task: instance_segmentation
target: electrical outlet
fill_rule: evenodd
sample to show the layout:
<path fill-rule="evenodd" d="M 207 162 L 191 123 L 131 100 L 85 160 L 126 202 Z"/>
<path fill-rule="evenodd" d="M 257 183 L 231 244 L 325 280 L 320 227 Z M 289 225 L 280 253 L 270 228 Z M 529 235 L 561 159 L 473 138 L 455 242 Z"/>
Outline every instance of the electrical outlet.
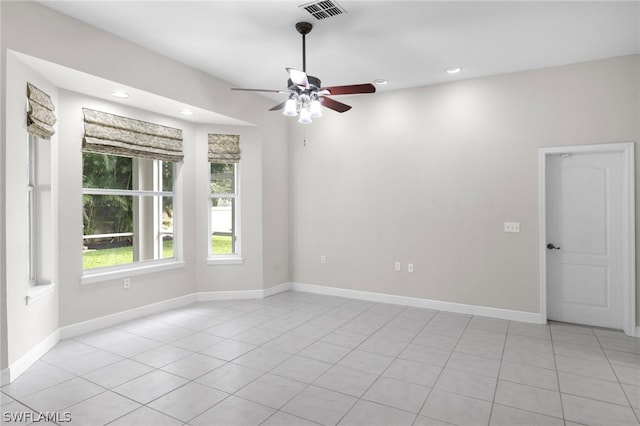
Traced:
<path fill-rule="evenodd" d="M 395 262 L 395 271 L 399 271 L 398 272 L 401 270 L 401 263 L 399 262 Z"/>
<path fill-rule="evenodd" d="M 518 222 L 505 222 L 504 225 L 504 232 L 511 233 L 519 233 L 520 231 L 520 223 Z"/>
<path fill-rule="evenodd" d="M 125 289 L 129 289 L 131 285 L 131 283 L 130 278 L 125 278 L 124 281 L 124 287 Z"/>
<path fill-rule="evenodd" d="M 409 263 L 408 266 L 408 272 L 410 273 L 414 272 L 414 265 L 411 263 Z"/>
<path fill-rule="evenodd" d="M 320 262 L 321 264 L 325 264 L 326 262 L 326 258 L 323 254 L 320 258 Z"/>

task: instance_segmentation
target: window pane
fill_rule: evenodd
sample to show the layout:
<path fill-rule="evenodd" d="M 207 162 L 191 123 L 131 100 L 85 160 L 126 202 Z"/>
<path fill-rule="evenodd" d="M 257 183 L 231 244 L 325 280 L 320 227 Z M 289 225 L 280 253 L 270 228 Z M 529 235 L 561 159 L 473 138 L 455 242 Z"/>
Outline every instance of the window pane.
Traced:
<path fill-rule="evenodd" d="M 107 235 L 97 238 L 86 238 L 84 242 L 83 261 L 84 269 L 91 269 L 99 267 L 119 265 L 133 262 L 133 235 L 118 236 L 109 234 L 133 234 L 133 196 L 116 195 L 84 195 L 83 196 L 83 235 Z"/>
<path fill-rule="evenodd" d="M 234 254 L 234 248 L 233 240 L 234 234 L 234 199 L 230 198 L 212 198 L 211 215 L 211 225 L 212 237 L 211 241 L 212 247 L 212 254 L 216 255 L 223 254 Z"/>
<path fill-rule="evenodd" d="M 162 206 L 162 215 L 159 239 L 161 243 L 161 258 L 170 258 L 174 257 L 173 242 L 173 226 L 174 222 L 173 213 L 173 197 L 160 197 Z"/>
<path fill-rule="evenodd" d="M 84 269 L 88 269 L 129 264 L 142 261 L 146 261 L 176 257 L 173 245 L 174 221 L 173 195 L 163 196 L 160 192 L 173 193 L 173 179 L 175 163 L 146 159 L 121 157 L 101 154 L 83 153 L 84 168 L 83 173 L 84 189 L 88 192 L 95 188 L 116 190 L 115 194 L 83 194 Z M 144 195 L 131 193 L 131 191 L 146 191 Z"/>
<path fill-rule="evenodd" d="M 230 194 L 235 192 L 234 177 L 234 164 L 219 164 L 211 163 L 211 176 L 210 189 L 211 193 L 219 193 Z"/>
<path fill-rule="evenodd" d="M 173 192 L 173 175 L 174 163 L 162 161 L 160 165 L 162 172 L 161 177 L 162 181 L 161 190 L 167 192 Z"/>
<path fill-rule="evenodd" d="M 133 232 L 133 196 L 119 195 L 95 195 L 83 194 L 83 234 L 87 235 L 129 232 Z"/>
<path fill-rule="evenodd" d="M 130 158 L 104 154 L 90 153 L 83 153 L 83 188 L 90 188 L 115 189 L 132 189 L 132 181 L 133 159 Z"/>
<path fill-rule="evenodd" d="M 129 264 L 133 262 L 133 247 L 131 237 L 120 237 L 118 238 L 111 238 L 86 240 L 83 253 L 83 270 L 92 269 L 102 267 L 121 265 L 125 264 Z"/>

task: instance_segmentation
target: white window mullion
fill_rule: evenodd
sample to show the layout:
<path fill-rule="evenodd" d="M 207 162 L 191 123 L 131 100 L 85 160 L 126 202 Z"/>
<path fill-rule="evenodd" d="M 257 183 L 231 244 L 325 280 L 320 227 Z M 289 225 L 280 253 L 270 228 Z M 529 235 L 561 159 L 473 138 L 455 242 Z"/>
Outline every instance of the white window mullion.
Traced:
<path fill-rule="evenodd" d="M 153 197 L 153 223 L 154 257 L 158 259 L 162 258 L 162 236 L 161 232 L 162 226 L 162 197 L 157 195 Z M 156 194 L 162 190 L 162 174 L 161 165 L 159 160 L 153 160 L 153 190 Z"/>

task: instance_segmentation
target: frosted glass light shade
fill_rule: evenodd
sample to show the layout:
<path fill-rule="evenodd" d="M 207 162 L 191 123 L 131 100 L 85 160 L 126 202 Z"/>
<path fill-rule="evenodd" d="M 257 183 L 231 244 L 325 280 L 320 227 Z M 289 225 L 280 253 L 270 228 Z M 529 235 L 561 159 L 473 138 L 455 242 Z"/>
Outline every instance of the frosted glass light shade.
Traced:
<path fill-rule="evenodd" d="M 308 124 L 312 122 L 311 117 L 311 115 L 308 109 L 304 108 L 300 110 L 300 116 L 298 122 L 302 124 Z"/>
<path fill-rule="evenodd" d="M 311 117 L 317 118 L 322 116 L 321 104 L 319 100 L 313 100 L 310 105 L 310 113 Z"/>
<path fill-rule="evenodd" d="M 283 115 L 288 116 L 296 116 L 297 114 L 296 107 L 296 101 L 293 99 L 288 99 L 285 104 Z"/>

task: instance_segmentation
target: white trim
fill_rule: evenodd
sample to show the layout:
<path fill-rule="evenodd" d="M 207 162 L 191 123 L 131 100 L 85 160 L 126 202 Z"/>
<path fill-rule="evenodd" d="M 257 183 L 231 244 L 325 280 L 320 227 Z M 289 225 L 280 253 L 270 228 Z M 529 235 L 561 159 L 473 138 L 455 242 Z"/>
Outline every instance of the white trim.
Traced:
<path fill-rule="evenodd" d="M 194 293 L 188 295 L 167 300 L 112 314 L 59 328 L 61 338 L 66 339 L 115 325 L 122 322 L 135 319 L 167 310 L 187 305 L 197 301 L 196 294 Z"/>
<path fill-rule="evenodd" d="M 182 261 L 171 260 L 169 261 L 150 261 L 151 263 L 138 262 L 130 264 L 125 267 L 121 266 L 91 270 L 85 271 L 81 279 L 81 285 L 93 284 L 112 280 L 144 275 L 152 273 L 164 272 L 171 270 L 183 268 L 186 266 L 186 262 Z"/>
<path fill-rule="evenodd" d="M 196 302 L 205 301 L 239 299 L 256 299 L 268 297 L 286 291 L 291 290 L 364 300 L 474 315 L 531 323 L 539 323 L 540 316 L 536 313 L 503 309 L 402 296 L 331 287 L 295 282 L 286 282 L 265 289 L 230 291 L 199 292 L 112 314 L 59 328 L 32 349 L 19 360 L 8 368 L 0 371 L 0 384 L 4 385 L 14 380 L 61 340 L 109 327 L 122 322 L 139 318 L 148 315 L 180 307 Z M 637 334 L 640 335 L 640 327 Z"/>
<path fill-rule="evenodd" d="M 379 293 L 310 284 L 294 282 L 290 284 L 293 290 L 298 291 L 358 299 L 364 300 L 437 310 L 502 319 L 531 323 L 539 323 L 539 314 L 530 312 L 512 310 L 457 303 Z"/>
<path fill-rule="evenodd" d="M 290 283 L 284 283 L 265 289 L 246 290 L 228 291 L 222 291 L 200 292 L 197 293 L 197 301 L 211 301 L 220 300 L 243 299 L 258 299 L 267 297 L 291 289 Z"/>
<path fill-rule="evenodd" d="M 197 301 L 215 301 L 220 300 L 243 299 L 257 299 L 263 297 L 263 290 L 256 289 L 254 290 L 223 291 L 199 292 L 197 294 Z"/>
<path fill-rule="evenodd" d="M 243 257 L 236 255 L 231 255 L 227 256 L 223 255 L 216 256 L 212 255 L 207 259 L 207 265 L 234 265 L 243 264 L 244 262 Z"/>
<path fill-rule="evenodd" d="M 61 340 L 60 335 L 60 330 L 57 329 L 39 343 L 28 351 L 28 352 L 15 362 L 9 366 L 9 381 L 12 382 L 23 373 L 59 342 Z"/>
<path fill-rule="evenodd" d="M 141 190 L 115 189 L 93 188 L 83 188 L 82 193 L 84 195 L 111 195 L 134 196 L 147 196 L 151 197 L 153 196 L 172 197 L 176 194 L 174 192 L 153 190 Z M 106 154 L 109 155 L 114 155 L 112 154 Z"/>
<path fill-rule="evenodd" d="M 269 287 L 263 290 L 263 296 L 266 297 L 272 296 L 279 293 L 287 291 L 292 289 L 292 283 L 288 282 L 286 282 L 270 287 Z"/>
<path fill-rule="evenodd" d="M 623 155 L 623 212 L 625 216 L 623 222 L 623 283 L 622 287 L 623 309 L 623 331 L 631 337 L 640 336 L 640 328 L 636 323 L 636 318 L 635 235 L 635 154 L 635 142 L 629 142 L 619 143 L 571 146 L 540 148 L 539 153 L 539 249 L 540 273 L 540 323 L 546 323 L 547 317 L 547 301 L 546 292 L 547 286 L 546 247 L 546 170 L 547 156 L 552 154 L 569 153 L 593 153 L 618 152 Z"/>
<path fill-rule="evenodd" d="M 29 286 L 27 293 L 27 306 L 53 293 L 56 284 L 50 283 L 46 284 L 42 284 L 34 285 Z"/>

